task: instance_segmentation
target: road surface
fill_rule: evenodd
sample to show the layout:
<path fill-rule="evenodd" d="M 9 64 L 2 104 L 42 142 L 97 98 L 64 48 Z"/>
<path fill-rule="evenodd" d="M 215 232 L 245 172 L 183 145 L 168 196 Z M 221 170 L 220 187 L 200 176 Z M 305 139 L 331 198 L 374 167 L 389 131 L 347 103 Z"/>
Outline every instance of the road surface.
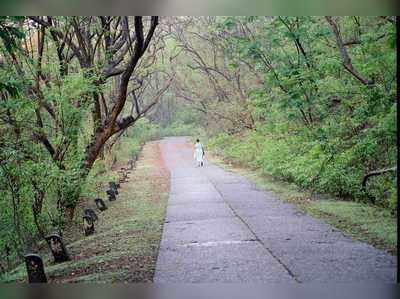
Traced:
<path fill-rule="evenodd" d="M 236 283 L 315 282 L 395 282 L 396 258 L 369 245 L 351 239 L 324 222 L 299 212 L 294 205 L 282 202 L 273 194 L 259 189 L 242 176 L 228 172 L 207 161 L 202 168 L 196 167 L 191 146 L 183 136 L 163 139 L 160 144 L 164 160 L 171 173 L 171 188 L 154 281 L 165 283 L 203 283 L 226 282 Z"/>

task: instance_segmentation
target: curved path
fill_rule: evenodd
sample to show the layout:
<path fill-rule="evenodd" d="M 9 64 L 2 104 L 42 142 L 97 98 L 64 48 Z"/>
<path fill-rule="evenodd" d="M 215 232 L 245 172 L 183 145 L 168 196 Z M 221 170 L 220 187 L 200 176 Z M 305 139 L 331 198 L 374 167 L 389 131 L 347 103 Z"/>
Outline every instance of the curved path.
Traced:
<path fill-rule="evenodd" d="M 321 282 L 395 282 L 396 263 L 395 258 L 367 244 L 352 240 L 322 221 L 298 212 L 295 206 L 281 201 L 271 193 L 259 190 L 244 177 L 226 171 L 219 167 L 207 162 L 203 168 L 195 167 L 191 147 L 183 136 L 163 139 L 160 144 L 165 162 L 171 173 L 171 190 L 168 203 L 167 214 L 161 242 L 154 281 L 171 283 L 180 282 Z"/>

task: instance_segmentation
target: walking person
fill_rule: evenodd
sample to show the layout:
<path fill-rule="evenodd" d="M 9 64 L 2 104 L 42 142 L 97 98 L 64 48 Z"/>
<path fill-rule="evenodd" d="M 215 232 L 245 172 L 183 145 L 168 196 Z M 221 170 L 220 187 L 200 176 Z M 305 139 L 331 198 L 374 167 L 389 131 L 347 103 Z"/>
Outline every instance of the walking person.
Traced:
<path fill-rule="evenodd" d="M 198 138 L 196 141 L 194 153 L 194 159 L 196 160 L 198 168 L 200 166 L 201 168 L 204 164 L 204 154 L 205 154 L 203 145 L 200 142 Z"/>

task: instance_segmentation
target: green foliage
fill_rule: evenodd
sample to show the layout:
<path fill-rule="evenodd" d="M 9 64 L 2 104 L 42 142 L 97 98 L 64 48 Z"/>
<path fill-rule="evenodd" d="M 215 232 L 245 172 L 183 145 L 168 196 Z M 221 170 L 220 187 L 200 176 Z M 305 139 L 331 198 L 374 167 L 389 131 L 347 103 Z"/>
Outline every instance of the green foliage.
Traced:
<path fill-rule="evenodd" d="M 35 121 L 39 103 L 28 97 L 25 91 L 30 88 L 30 78 L 17 76 L 12 67 L 6 66 L 0 70 L 0 93 L 2 97 L 0 103 L 0 114 L 3 118 L 0 122 L 0 144 L 1 148 L 0 157 L 0 188 L 2 195 L 0 199 L 0 248 L 4 248 L 6 244 L 11 247 L 12 255 L 9 260 L 14 261 L 30 248 L 34 248 L 42 236 L 38 234 L 39 226 L 43 234 L 61 230 L 65 224 L 64 211 L 61 206 L 65 207 L 74 206 L 78 199 L 84 180 L 81 166 L 84 152 L 84 135 L 81 130 L 87 121 L 87 117 L 90 107 L 86 100 L 89 94 L 95 90 L 94 83 L 95 78 L 79 73 L 71 73 L 46 84 L 42 89 L 43 101 L 48 103 L 50 107 L 57 107 L 56 113 L 43 115 L 40 126 Z M 38 142 L 39 136 L 45 136 L 57 155 L 57 149 L 67 144 L 67 149 L 59 161 L 55 161 L 46 148 Z M 0 28 L 3 34 L 17 33 L 8 29 Z M 34 206 L 37 206 L 37 220 L 34 219 Z M 52 66 L 44 66 L 44 72 L 50 71 Z M 12 46 L 18 46 L 16 41 Z"/>
<path fill-rule="evenodd" d="M 302 188 L 311 189 L 318 192 L 327 193 L 343 198 L 347 198 L 362 201 L 369 200 L 361 190 L 361 182 L 365 173 L 365 164 L 359 162 L 364 160 L 364 163 L 374 163 L 379 156 L 374 152 L 378 149 L 371 149 L 369 153 L 366 148 L 360 149 L 360 142 L 349 148 L 343 148 L 341 144 L 334 144 L 329 147 L 320 142 L 310 140 L 305 136 L 294 134 L 277 137 L 275 134 L 266 134 L 255 132 L 245 136 L 229 135 L 222 133 L 211 139 L 208 145 L 219 153 L 236 162 L 258 168 L 267 175 L 271 175 L 294 183 Z M 396 187 L 395 174 L 386 174 L 388 175 L 373 178 L 368 185 L 369 193 L 377 199 L 377 204 L 395 211 L 397 203 L 396 198 Z M 365 143 L 370 145 L 371 141 Z"/>
<path fill-rule="evenodd" d="M 352 17 L 334 18 L 344 41 L 354 41 L 354 45 L 347 45 L 346 49 L 355 69 L 363 76 L 374 81 L 372 88 L 365 86 L 343 67 L 343 58 L 336 44 L 336 39 L 328 23 L 321 17 L 276 17 L 270 18 L 258 17 L 249 19 L 228 17 L 218 20 L 217 31 L 228 36 L 229 44 L 224 53 L 234 64 L 244 60 L 254 65 L 263 79 L 263 85 L 251 89 L 249 93 L 249 111 L 256 120 L 256 131 L 234 130 L 217 131 L 211 140 L 212 146 L 234 161 L 259 168 L 265 173 L 294 183 L 301 187 L 357 201 L 368 201 L 369 196 L 375 197 L 377 204 L 394 211 L 396 206 L 396 181 L 395 172 L 372 178 L 368 184 L 368 195 L 361 191 L 361 181 L 368 172 L 396 165 L 396 121 L 395 100 L 396 96 L 395 71 L 395 51 L 393 43 L 393 34 L 395 27 L 391 23 L 375 17 Z M 238 34 L 235 29 L 245 27 L 252 34 Z"/>
<path fill-rule="evenodd" d="M 396 219 L 390 210 L 361 203 L 342 201 L 325 200 L 313 202 L 303 207 L 314 216 L 323 218 L 336 227 L 342 230 L 351 236 L 362 241 L 371 243 L 380 248 L 389 251 L 395 255 L 397 251 L 397 230 Z"/>
<path fill-rule="evenodd" d="M 127 136 L 130 136 L 136 140 L 138 144 L 153 140 L 156 140 L 160 138 L 160 128 L 158 125 L 151 122 L 147 119 L 146 118 L 142 118 L 135 123 L 135 126 L 129 129 Z"/>
<path fill-rule="evenodd" d="M 0 19 L 0 39 L 2 39 L 3 40 L 6 51 L 10 52 L 14 49 L 18 47 L 19 40 L 25 36 L 24 32 L 19 28 L 15 27 L 15 23 L 21 21 L 25 18 L 16 16 L 12 17 L 1 16 Z"/>
<path fill-rule="evenodd" d="M 289 181 L 303 188 L 330 194 L 355 201 L 368 201 L 368 196 L 375 196 L 377 204 L 394 211 L 397 204 L 396 178 L 394 172 L 371 178 L 367 186 L 368 195 L 361 191 L 361 180 L 368 172 L 397 165 L 396 139 L 396 30 L 392 23 L 378 17 L 334 17 L 354 69 L 373 84 L 367 86 L 346 68 L 333 31 L 324 17 L 301 17 L 222 17 L 201 19 L 197 22 L 178 22 L 177 28 L 183 30 L 173 38 L 166 38 L 165 44 L 154 44 L 154 56 L 170 51 L 170 63 L 152 63 L 132 81 L 129 91 L 143 78 L 143 85 L 149 87 L 138 99 L 146 104 L 153 96 L 151 90 L 165 82 L 158 75 L 156 84 L 147 81 L 145 73 L 173 73 L 176 94 L 169 90 L 147 118 L 137 121 L 134 127 L 110 137 L 103 149 L 103 159 L 97 160 L 90 171 L 84 167 L 87 147 L 96 133 L 94 95 L 104 94 L 110 109 L 101 108 L 100 115 L 110 114 L 117 91 L 113 90 L 114 83 L 99 76 L 108 60 L 106 52 L 94 57 L 94 67 L 83 68 L 71 51 L 67 50 L 68 72 L 62 71 L 58 62 L 58 54 L 49 29 L 45 30 L 43 59 L 39 62 L 37 40 L 30 44 L 30 38 L 41 35 L 34 29 L 26 26 L 26 17 L 0 17 L 0 209 L 0 248 L 7 244 L 12 247 L 13 260 L 38 243 L 40 229 L 44 234 L 65 226 L 63 215 L 66 208 L 75 206 L 80 196 L 94 198 L 104 191 L 104 186 L 114 177 L 102 174 L 116 163 L 124 164 L 139 152 L 142 143 L 164 137 L 185 135 L 205 139 L 206 132 L 211 137 L 210 146 L 234 161 L 260 169 L 264 173 Z M 135 111 L 134 106 L 124 108 L 118 118 L 118 122 Z M 60 31 L 69 26 L 67 18 L 55 17 Z"/>

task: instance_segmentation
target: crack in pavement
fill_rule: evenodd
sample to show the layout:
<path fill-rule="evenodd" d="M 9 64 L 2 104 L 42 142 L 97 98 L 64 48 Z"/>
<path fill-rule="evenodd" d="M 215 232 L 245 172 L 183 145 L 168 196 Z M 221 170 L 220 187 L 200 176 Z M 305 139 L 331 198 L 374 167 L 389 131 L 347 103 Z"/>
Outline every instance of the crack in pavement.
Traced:
<path fill-rule="evenodd" d="M 174 137 L 161 140 L 162 155 L 171 174 L 171 190 L 154 279 L 155 282 L 252 282 L 331 282 L 335 283 L 342 282 L 395 282 L 396 272 L 396 258 L 367 244 L 352 239 L 328 224 L 307 214 L 299 213 L 295 205 L 281 201 L 277 195 L 258 188 L 241 175 L 229 173 L 214 164 L 206 162 L 204 168 L 194 167 L 193 153 L 185 138 Z"/>
<path fill-rule="evenodd" d="M 255 238 L 271 256 L 280 264 L 295 281 L 299 283 L 301 282 L 300 280 L 283 261 L 276 256 L 271 249 L 267 247 L 265 243 L 259 238 L 246 221 L 241 217 L 238 214 L 229 202 L 228 203 L 222 193 L 216 185 L 210 178 L 209 180 L 214 187 L 220 195 L 221 197 L 228 206 L 232 211 L 237 218 L 241 221 L 254 236 Z"/>
<path fill-rule="evenodd" d="M 235 240 L 229 241 L 216 241 L 204 242 L 200 243 L 196 241 L 193 242 L 180 245 L 181 246 L 185 247 L 196 246 L 204 246 L 206 247 L 223 245 L 238 244 L 244 244 L 252 242 L 259 241 L 255 239 L 254 240 L 250 240 L 236 241 Z"/>

